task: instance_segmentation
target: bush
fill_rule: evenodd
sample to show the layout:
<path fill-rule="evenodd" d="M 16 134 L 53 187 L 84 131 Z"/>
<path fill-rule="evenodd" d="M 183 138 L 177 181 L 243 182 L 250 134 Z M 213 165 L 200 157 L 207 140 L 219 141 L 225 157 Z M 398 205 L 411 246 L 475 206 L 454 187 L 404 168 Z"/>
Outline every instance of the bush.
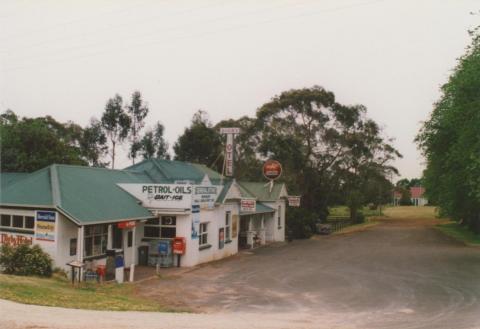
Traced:
<path fill-rule="evenodd" d="M 13 247 L 4 244 L 0 248 L 0 265 L 2 268 L 4 273 L 18 275 L 33 275 L 50 277 L 52 274 L 52 260 L 50 256 L 41 249 L 38 245 L 31 246 L 24 244 Z"/>
<path fill-rule="evenodd" d="M 311 237 L 315 233 L 316 229 L 317 214 L 306 209 L 302 208 L 288 208 L 286 222 L 287 230 L 289 233 L 289 238 L 301 239 L 305 239 Z"/>

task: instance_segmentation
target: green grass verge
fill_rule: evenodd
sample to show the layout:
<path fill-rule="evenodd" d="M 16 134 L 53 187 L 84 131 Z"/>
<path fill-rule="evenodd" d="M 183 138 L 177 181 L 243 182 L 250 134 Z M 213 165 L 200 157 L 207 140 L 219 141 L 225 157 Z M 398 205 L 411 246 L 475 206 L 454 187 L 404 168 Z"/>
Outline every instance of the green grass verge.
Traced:
<path fill-rule="evenodd" d="M 73 287 L 69 281 L 65 279 L 56 277 L 50 278 L 26 277 L 0 274 L 0 298 L 22 303 L 49 306 L 83 309 L 124 311 L 128 310 L 135 311 L 172 311 L 153 301 L 135 296 L 135 286 L 131 284 L 117 284 L 113 283 L 101 284 L 82 284 L 77 287 Z"/>
<path fill-rule="evenodd" d="M 367 219 L 364 223 L 356 224 L 348 226 L 340 230 L 333 233 L 333 235 L 338 235 L 352 233 L 362 231 L 379 224 L 380 223 L 376 221 L 372 221 Z"/>
<path fill-rule="evenodd" d="M 329 208 L 330 217 L 331 216 L 343 216 L 348 217 L 350 216 L 350 212 L 347 206 L 335 206 L 337 207 L 333 207 Z M 373 210 L 372 210 L 367 207 L 362 207 L 361 211 L 365 216 L 366 217 L 378 216 L 382 215 L 382 214 L 379 209 Z M 383 205 L 382 207 L 382 211 L 384 209 Z"/>
<path fill-rule="evenodd" d="M 449 222 L 444 224 L 437 224 L 436 228 L 445 234 L 465 243 L 465 244 L 473 246 L 480 246 L 480 235 L 473 232 L 455 222 Z"/>

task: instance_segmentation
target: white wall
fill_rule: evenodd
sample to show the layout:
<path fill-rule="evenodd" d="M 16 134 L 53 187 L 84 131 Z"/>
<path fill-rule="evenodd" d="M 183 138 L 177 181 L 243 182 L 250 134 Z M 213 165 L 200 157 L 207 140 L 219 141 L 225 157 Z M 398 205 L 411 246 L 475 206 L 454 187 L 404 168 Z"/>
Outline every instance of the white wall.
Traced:
<path fill-rule="evenodd" d="M 77 259 L 78 249 L 76 255 L 70 256 L 70 239 L 77 238 L 78 228 L 76 224 L 71 221 L 61 214 L 57 213 L 56 232 L 56 247 L 55 266 L 62 268 L 66 270 L 70 270 L 70 266 L 66 266 L 67 263 Z M 50 242 L 44 242 L 45 244 Z"/>
<path fill-rule="evenodd" d="M 266 205 L 274 209 L 275 209 L 275 211 L 273 221 L 273 241 L 281 242 L 285 241 L 285 214 L 286 204 L 285 200 L 282 199 L 275 202 L 262 202 Z M 281 225 L 279 227 L 278 224 L 278 207 L 281 206 L 280 221 Z M 271 226 L 269 226 L 270 228 L 271 230 Z"/>

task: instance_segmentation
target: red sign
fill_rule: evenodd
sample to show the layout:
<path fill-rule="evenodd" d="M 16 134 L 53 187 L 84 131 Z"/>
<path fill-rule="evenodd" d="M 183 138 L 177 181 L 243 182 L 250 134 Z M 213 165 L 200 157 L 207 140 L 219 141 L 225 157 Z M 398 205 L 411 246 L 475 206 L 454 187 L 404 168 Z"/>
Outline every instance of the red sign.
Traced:
<path fill-rule="evenodd" d="M 136 222 L 134 221 L 123 221 L 125 222 L 121 222 L 117 224 L 118 228 L 124 229 L 127 228 L 132 228 L 136 226 Z"/>
<path fill-rule="evenodd" d="M 266 178 L 270 180 L 274 180 L 280 177 L 282 173 L 282 167 L 280 163 L 278 161 L 274 160 L 268 160 L 264 163 L 263 168 L 263 174 Z"/>
<path fill-rule="evenodd" d="M 256 200 L 254 199 L 241 199 L 240 206 L 240 211 L 243 212 L 255 212 L 256 208 Z"/>
<path fill-rule="evenodd" d="M 173 240 L 173 253 L 182 255 L 185 253 L 186 247 L 186 242 L 184 237 L 175 237 Z"/>
<path fill-rule="evenodd" d="M 33 243 L 33 238 L 19 235 L 4 234 L 0 234 L 0 243 L 3 244 L 11 246 L 17 246 L 23 244 L 32 245 Z"/>

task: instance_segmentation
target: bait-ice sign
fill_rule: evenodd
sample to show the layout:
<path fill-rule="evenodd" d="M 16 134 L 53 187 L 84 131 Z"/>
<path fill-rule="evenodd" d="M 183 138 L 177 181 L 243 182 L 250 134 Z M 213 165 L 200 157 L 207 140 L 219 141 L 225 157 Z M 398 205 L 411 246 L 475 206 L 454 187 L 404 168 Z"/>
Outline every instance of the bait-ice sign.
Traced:
<path fill-rule="evenodd" d="M 149 208 L 161 208 L 184 209 L 190 209 L 192 202 L 192 196 L 193 186 L 180 184 L 119 184 L 117 185 L 142 202 L 142 206 Z"/>

